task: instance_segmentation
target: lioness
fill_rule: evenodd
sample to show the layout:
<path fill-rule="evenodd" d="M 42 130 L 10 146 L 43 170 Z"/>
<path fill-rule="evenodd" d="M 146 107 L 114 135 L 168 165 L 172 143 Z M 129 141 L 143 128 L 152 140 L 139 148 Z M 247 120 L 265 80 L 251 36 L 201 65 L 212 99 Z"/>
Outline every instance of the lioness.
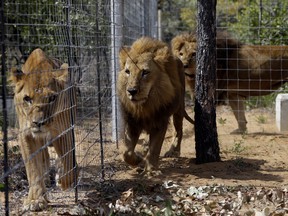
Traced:
<path fill-rule="evenodd" d="M 226 32 L 218 31 L 216 39 L 217 71 L 217 80 L 216 84 L 217 88 L 216 100 L 221 103 L 227 98 L 238 123 L 238 128 L 231 133 L 243 133 L 247 130 L 245 112 L 244 100 L 251 96 L 259 96 L 269 94 L 279 88 L 283 83 L 287 81 L 288 75 L 288 46 L 275 46 L 267 45 L 263 46 L 249 45 L 245 45 L 234 39 Z M 171 42 L 173 54 L 183 62 L 185 70 L 186 83 L 193 95 L 195 84 L 196 58 L 197 46 L 196 33 L 184 33 L 173 38 Z"/>
<path fill-rule="evenodd" d="M 24 210 L 39 211 L 47 207 L 46 189 L 44 179 L 48 172 L 49 164 L 49 155 L 47 146 L 53 145 L 62 164 L 61 168 L 63 173 L 60 173 L 59 183 L 64 190 L 73 184 L 76 167 L 73 167 L 73 156 L 72 151 L 73 145 L 73 136 L 71 127 L 75 116 L 75 100 L 74 89 L 68 85 L 68 64 L 59 65 L 59 61 L 48 58 L 41 49 L 35 49 L 29 56 L 21 70 L 13 69 L 10 78 L 14 87 L 14 102 L 19 123 L 20 130 L 19 137 L 19 142 L 22 156 L 25 164 L 29 185 L 29 193 L 24 202 Z"/>
<path fill-rule="evenodd" d="M 175 138 L 168 155 L 173 154 L 180 155 L 180 145 L 182 138 L 182 131 L 183 117 L 186 117 L 192 123 L 184 109 L 184 99 L 185 83 L 182 63 L 176 58 L 174 58 L 166 43 L 147 37 L 142 37 L 134 42 L 130 48 L 122 48 L 119 54 L 121 71 L 119 73 L 117 83 L 117 90 L 125 124 L 125 131 L 124 142 L 125 148 L 123 156 L 125 161 L 134 167 L 143 161 L 145 165 L 144 173 L 151 174 L 157 172 L 159 157 L 161 149 L 165 136 L 170 116 L 173 115 L 173 123 L 176 131 Z M 134 152 L 135 147 L 142 131 L 146 131 L 149 136 L 149 149 L 144 159 Z"/>

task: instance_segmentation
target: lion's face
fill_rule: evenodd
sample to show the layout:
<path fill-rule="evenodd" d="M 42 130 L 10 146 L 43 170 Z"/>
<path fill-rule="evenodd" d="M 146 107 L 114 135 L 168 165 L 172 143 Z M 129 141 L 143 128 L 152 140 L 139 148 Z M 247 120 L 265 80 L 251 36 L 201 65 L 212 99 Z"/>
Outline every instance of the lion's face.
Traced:
<path fill-rule="evenodd" d="M 21 91 L 15 95 L 16 100 L 20 102 L 19 106 L 21 106 L 22 112 L 26 119 L 26 127 L 30 129 L 34 137 L 35 136 L 46 135 L 49 130 L 50 125 L 53 121 L 53 115 L 58 109 L 57 105 L 60 101 L 59 94 L 61 87 L 57 81 L 53 78 L 46 80 L 47 82 L 44 86 L 40 86 L 35 78 L 38 77 L 32 74 L 26 76 L 21 84 L 22 84 Z"/>
<path fill-rule="evenodd" d="M 139 58 L 133 59 L 127 58 L 127 60 L 124 69 L 120 72 L 122 77 L 126 80 L 125 84 L 126 84 L 125 88 L 127 97 L 132 101 L 130 102 L 137 104 L 141 104 L 145 103 L 148 99 L 151 92 L 152 87 L 154 86 L 157 79 L 158 73 L 154 73 L 157 69 L 157 64 L 152 60 L 152 55 L 147 53 L 143 55 L 139 56 Z"/>
<path fill-rule="evenodd" d="M 183 42 L 183 44 L 182 45 L 177 48 L 179 49 L 174 50 L 174 55 L 179 58 L 182 62 L 184 67 L 184 71 L 187 79 L 195 79 L 196 63 L 196 50 L 197 46 L 196 43 L 190 42 Z"/>
<path fill-rule="evenodd" d="M 195 80 L 196 68 L 196 53 L 197 47 L 196 38 L 194 33 L 185 33 L 177 36 L 172 39 L 171 43 L 173 55 L 180 59 L 183 63 L 186 80 Z"/>
<path fill-rule="evenodd" d="M 14 99 L 21 129 L 32 133 L 33 137 L 39 137 L 48 136 L 53 123 L 53 118 L 64 108 L 60 106 L 63 93 L 60 91 L 64 90 L 65 84 L 67 80 L 68 69 L 68 64 L 63 64 L 60 69 L 55 69 L 56 66 L 52 62 L 41 59 L 40 64 L 38 61 L 37 68 L 33 66 L 37 59 L 35 60 L 30 56 L 21 70 L 14 70 L 11 79 L 15 87 L 15 92 Z"/>
<path fill-rule="evenodd" d="M 162 107 L 168 106 L 173 100 L 178 89 L 182 86 L 177 75 L 177 64 L 168 47 L 165 43 L 148 37 L 142 37 L 133 43 L 132 47 L 123 47 L 119 53 L 120 70 L 118 75 L 117 84 L 117 92 L 122 108 L 124 108 L 125 112 L 129 113 L 138 118 L 148 118 L 156 112 Z"/>

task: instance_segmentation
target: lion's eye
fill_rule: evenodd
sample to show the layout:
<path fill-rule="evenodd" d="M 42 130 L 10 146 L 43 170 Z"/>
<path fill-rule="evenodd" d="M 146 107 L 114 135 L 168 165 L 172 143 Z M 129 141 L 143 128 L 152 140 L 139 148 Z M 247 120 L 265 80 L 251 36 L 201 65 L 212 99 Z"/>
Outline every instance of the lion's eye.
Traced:
<path fill-rule="evenodd" d="M 181 52 L 178 54 L 181 56 L 183 56 L 183 53 Z"/>
<path fill-rule="evenodd" d="M 196 52 L 194 52 L 193 54 L 192 52 L 192 57 L 196 57 Z"/>
<path fill-rule="evenodd" d="M 32 104 L 32 98 L 26 95 L 23 99 L 24 101 L 25 102 L 31 104 Z"/>
<path fill-rule="evenodd" d="M 51 95 L 49 98 L 49 103 L 51 103 L 55 101 L 56 99 L 56 95 Z"/>
<path fill-rule="evenodd" d="M 142 77 L 148 76 L 147 75 L 151 72 L 147 70 L 146 70 L 142 70 Z"/>
<path fill-rule="evenodd" d="M 130 75 L 130 71 L 127 69 L 126 68 L 125 73 L 128 75 Z"/>

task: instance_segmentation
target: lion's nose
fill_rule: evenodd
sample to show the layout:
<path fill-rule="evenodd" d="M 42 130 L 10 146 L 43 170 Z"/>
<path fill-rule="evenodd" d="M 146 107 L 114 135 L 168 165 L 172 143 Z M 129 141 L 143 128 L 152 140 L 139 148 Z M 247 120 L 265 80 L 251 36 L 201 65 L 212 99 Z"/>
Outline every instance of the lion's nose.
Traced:
<path fill-rule="evenodd" d="M 184 66 L 183 64 L 184 68 L 188 68 L 188 64 L 184 64 Z"/>
<path fill-rule="evenodd" d="M 127 90 L 131 96 L 132 96 L 136 95 L 138 91 L 137 88 L 131 88 L 127 89 Z"/>
<path fill-rule="evenodd" d="M 40 128 L 43 124 L 44 126 L 44 122 L 42 121 L 33 121 L 32 123 L 34 127 L 39 127 Z"/>

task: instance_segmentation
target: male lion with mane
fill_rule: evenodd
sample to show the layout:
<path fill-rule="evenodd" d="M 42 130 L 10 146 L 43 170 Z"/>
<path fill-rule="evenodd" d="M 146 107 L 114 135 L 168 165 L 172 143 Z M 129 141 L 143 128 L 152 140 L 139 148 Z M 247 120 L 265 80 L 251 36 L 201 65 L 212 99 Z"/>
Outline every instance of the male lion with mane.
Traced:
<path fill-rule="evenodd" d="M 286 82 L 288 77 L 288 46 L 258 45 L 246 45 L 234 39 L 225 31 L 218 31 L 216 39 L 217 71 L 216 90 L 216 101 L 221 104 L 227 98 L 238 123 L 238 128 L 231 133 L 243 133 L 247 131 L 244 100 L 251 96 L 260 96 L 270 94 Z M 171 43 L 173 54 L 181 60 L 185 69 L 186 84 L 193 97 L 195 85 L 196 62 L 197 42 L 196 33 L 183 33 L 173 38 Z"/>
<path fill-rule="evenodd" d="M 173 122 L 176 132 L 173 143 L 166 156 L 180 155 L 180 146 L 182 138 L 183 118 L 184 117 L 193 124 L 193 120 L 185 112 L 184 102 L 185 84 L 182 62 L 174 57 L 166 44 L 158 40 L 147 37 L 142 37 L 133 43 L 131 48 L 122 48 L 119 54 L 121 71 L 119 73 L 117 84 L 117 89 L 125 125 L 124 147 L 125 147 L 123 156 L 125 161 L 132 166 L 137 166 L 143 161 L 145 165 L 143 173 L 150 174 L 157 174 L 159 157 L 170 117 L 173 115 Z M 144 158 L 134 152 L 135 147 L 142 131 L 146 131 L 149 136 L 149 148 Z"/>
<path fill-rule="evenodd" d="M 61 163 L 61 173 L 58 173 L 59 177 L 59 183 L 64 190 L 73 184 L 76 176 L 75 167 L 73 167 L 73 134 L 71 128 L 75 114 L 75 96 L 73 87 L 68 85 L 68 65 L 64 63 L 60 67 L 59 60 L 49 59 L 41 49 L 35 49 L 29 56 L 21 70 L 13 68 L 10 79 L 14 87 L 14 102 L 19 123 L 20 132 L 18 137 L 22 156 L 25 164 L 29 186 L 29 191 L 28 196 L 24 202 L 23 210 L 39 211 L 45 209 L 48 201 L 46 196 L 45 177 L 49 172 L 49 159 L 48 146 L 53 145 Z"/>

